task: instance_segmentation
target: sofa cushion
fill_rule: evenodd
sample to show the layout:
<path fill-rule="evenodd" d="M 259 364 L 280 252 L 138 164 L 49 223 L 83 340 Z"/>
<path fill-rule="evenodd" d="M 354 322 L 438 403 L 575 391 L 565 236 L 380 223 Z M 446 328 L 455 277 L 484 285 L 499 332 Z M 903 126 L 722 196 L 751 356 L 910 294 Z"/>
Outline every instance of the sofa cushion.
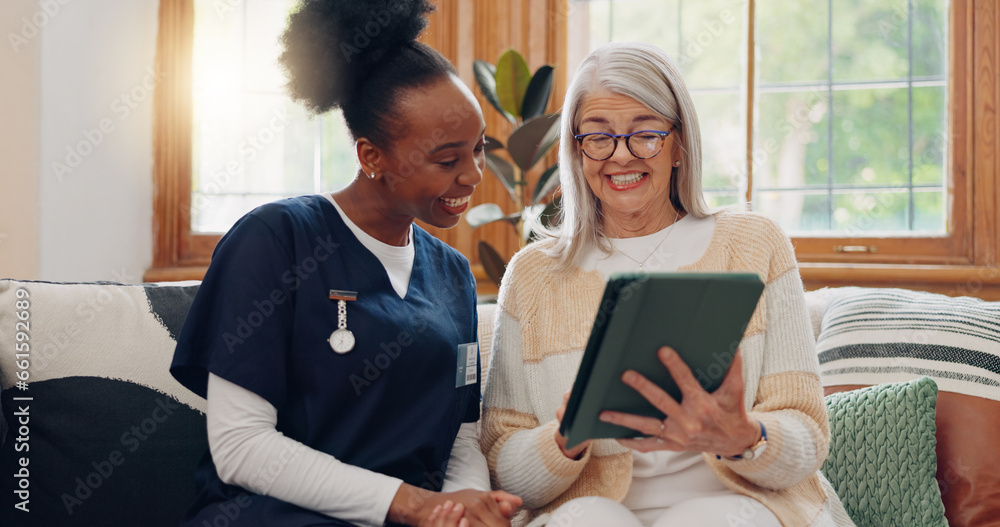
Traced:
<path fill-rule="evenodd" d="M 830 454 L 822 468 L 852 518 L 859 527 L 871 525 L 897 525 L 947 527 L 941 495 L 935 477 L 936 468 L 935 441 L 935 407 L 937 388 L 933 380 L 926 376 L 914 381 L 884 384 L 826 396 L 826 404 L 830 416 L 831 434 Z"/>
<path fill-rule="evenodd" d="M 6 479 L 20 472 L 28 477 L 9 479 L 21 495 L 6 490 L 0 494 L 0 518 L 10 518 L 10 525 L 55 527 L 66 525 L 176 526 L 194 496 L 193 469 L 207 450 L 203 401 L 174 380 L 168 370 L 178 334 L 198 285 L 129 285 L 105 283 L 56 283 L 2 280 L 0 284 L 0 382 L 3 413 L 9 425 L 0 453 L 0 471 Z M 20 356 L 15 354 L 14 343 L 23 344 Z"/>
<path fill-rule="evenodd" d="M 996 470 L 995 438 L 1000 434 L 1000 303 L 896 289 L 839 288 L 830 292 L 817 347 L 825 392 L 829 394 L 873 384 L 912 379 L 925 374 L 935 379 L 940 391 L 937 402 L 937 476 L 947 517 L 952 527 L 976 527 L 994 524 L 1000 513 L 1000 471 Z"/>

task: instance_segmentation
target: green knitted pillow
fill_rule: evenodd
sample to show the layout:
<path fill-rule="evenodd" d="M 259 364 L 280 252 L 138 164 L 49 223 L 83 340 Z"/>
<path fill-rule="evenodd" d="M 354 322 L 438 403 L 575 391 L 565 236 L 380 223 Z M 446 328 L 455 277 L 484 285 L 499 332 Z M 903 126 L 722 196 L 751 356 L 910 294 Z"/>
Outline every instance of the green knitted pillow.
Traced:
<path fill-rule="evenodd" d="M 935 412 L 938 385 L 931 378 L 923 377 L 909 382 L 889 383 L 829 395 L 825 399 L 830 418 L 831 434 L 830 454 L 822 469 L 858 527 L 877 526 L 922 526 L 947 527 L 941 495 L 935 476 L 937 466 Z"/>

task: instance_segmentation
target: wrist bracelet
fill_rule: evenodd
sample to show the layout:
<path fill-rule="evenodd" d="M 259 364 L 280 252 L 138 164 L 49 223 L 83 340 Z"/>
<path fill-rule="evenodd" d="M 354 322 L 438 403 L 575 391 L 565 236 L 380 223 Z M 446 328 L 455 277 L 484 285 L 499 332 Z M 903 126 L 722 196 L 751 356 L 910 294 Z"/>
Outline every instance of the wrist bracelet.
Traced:
<path fill-rule="evenodd" d="M 765 425 L 760 421 L 758 421 L 761 431 L 761 438 L 751 446 L 743 451 L 742 453 L 734 456 L 725 456 L 726 459 L 733 460 L 740 460 L 744 459 L 749 460 L 759 457 L 764 451 L 767 445 L 767 437 Z M 721 460 L 723 456 L 716 454 L 716 459 Z"/>

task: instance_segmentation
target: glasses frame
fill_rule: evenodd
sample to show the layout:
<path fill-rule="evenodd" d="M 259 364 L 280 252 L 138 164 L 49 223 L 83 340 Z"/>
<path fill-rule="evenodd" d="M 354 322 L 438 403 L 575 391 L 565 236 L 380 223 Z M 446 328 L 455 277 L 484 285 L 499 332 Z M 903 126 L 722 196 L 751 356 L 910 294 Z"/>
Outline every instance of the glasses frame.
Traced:
<path fill-rule="evenodd" d="M 619 138 L 625 138 L 626 147 L 633 156 L 639 159 L 651 159 L 661 153 L 666 139 L 673 130 L 642 130 L 626 134 L 613 134 L 598 132 L 574 135 L 574 137 L 578 142 L 582 153 L 593 161 L 603 161 L 611 158 L 617 150 Z M 642 133 L 653 133 L 659 135 L 660 139 L 660 149 L 654 154 L 650 156 L 644 157 L 637 155 L 632 149 L 630 143 L 631 136 Z M 614 146 L 612 150 L 608 156 L 601 158 L 596 158 L 587 153 L 583 147 L 583 141 L 587 136 L 600 135 L 608 137 L 612 139 Z"/>

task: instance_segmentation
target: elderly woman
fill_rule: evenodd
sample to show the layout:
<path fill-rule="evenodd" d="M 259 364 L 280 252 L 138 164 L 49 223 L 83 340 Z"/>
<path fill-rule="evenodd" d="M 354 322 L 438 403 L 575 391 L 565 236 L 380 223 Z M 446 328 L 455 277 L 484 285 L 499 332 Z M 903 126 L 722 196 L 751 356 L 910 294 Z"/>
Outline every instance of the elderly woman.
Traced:
<path fill-rule="evenodd" d="M 494 485 L 523 497 L 527 511 L 518 520 L 562 526 L 756 525 L 761 526 L 852 525 L 836 496 L 818 470 L 827 455 L 829 431 L 801 281 L 790 241 L 770 219 L 747 211 L 710 211 L 702 197 L 700 134 L 694 106 L 677 67 L 659 48 L 641 43 L 613 43 L 597 49 L 584 60 L 570 86 L 563 109 L 561 149 L 563 221 L 552 238 L 526 247 L 511 262 L 500 291 L 494 351 L 485 393 L 481 440 Z M 608 277 L 614 272 L 733 271 L 758 273 L 767 286 L 722 387 L 711 394 L 703 390 L 681 359 L 669 348 L 660 349 L 660 359 L 684 391 L 680 404 L 636 373 L 627 371 L 622 381 L 639 391 L 668 417 L 665 421 L 605 411 L 601 419 L 640 431 L 646 438 L 625 440 L 594 440 L 568 450 L 558 427 Z"/>

